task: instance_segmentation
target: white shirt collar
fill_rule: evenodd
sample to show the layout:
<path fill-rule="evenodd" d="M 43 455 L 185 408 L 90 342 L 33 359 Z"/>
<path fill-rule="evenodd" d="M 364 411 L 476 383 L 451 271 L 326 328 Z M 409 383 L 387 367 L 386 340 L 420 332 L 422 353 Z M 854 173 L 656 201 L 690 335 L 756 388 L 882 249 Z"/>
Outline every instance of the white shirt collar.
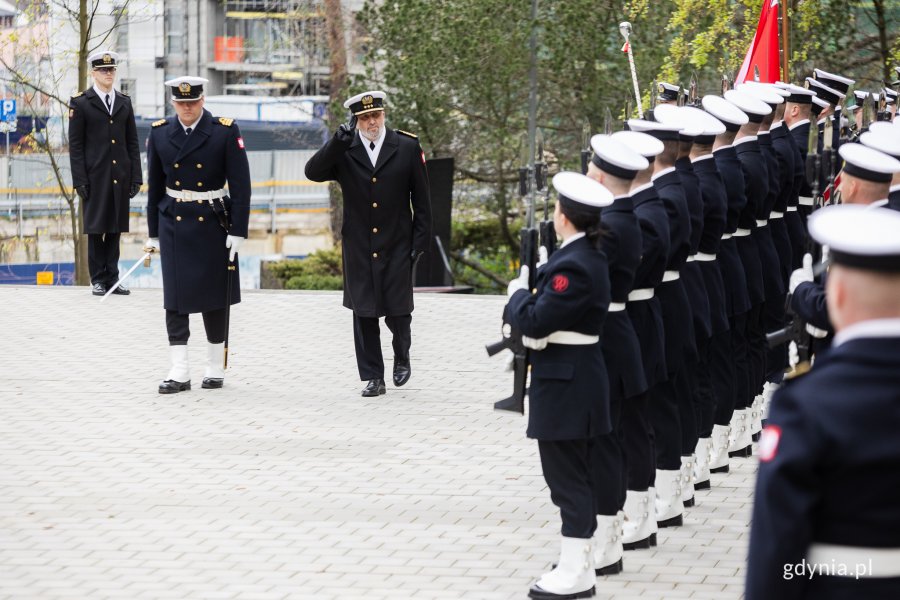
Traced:
<path fill-rule="evenodd" d="M 792 130 L 796 128 L 805 124 L 807 124 L 811 121 L 808 119 L 803 119 L 801 120 L 796 122 L 789 126 L 789 129 Z"/>
<path fill-rule="evenodd" d="M 640 192 L 653 187 L 652 181 L 651 181 L 630 190 L 630 195 L 633 196 Z"/>
<path fill-rule="evenodd" d="M 190 125 L 186 125 L 178 119 L 177 118 L 178 122 L 181 126 L 187 135 L 187 130 L 190 126 L 191 132 L 195 131 L 198 124 L 203 115 L 199 118 Z"/>
<path fill-rule="evenodd" d="M 586 232 L 579 232 L 564 240 L 559 249 L 561 249 L 573 242 L 581 238 L 586 236 Z"/>
<path fill-rule="evenodd" d="M 780 127 L 784 124 L 783 120 L 779 120 L 773 122 L 770 127 L 770 131 L 771 131 Z"/>
<path fill-rule="evenodd" d="M 362 135 L 361 131 L 357 130 L 361 141 L 369 156 L 373 167 L 377 164 L 378 157 L 386 135 L 386 127 L 382 127 L 379 138 L 374 141 L 375 146 L 373 150 L 370 146 L 371 141 Z"/>
<path fill-rule="evenodd" d="M 108 93 L 103 91 L 94 83 L 93 88 L 95 92 L 98 96 L 103 104 L 105 105 L 105 96 L 108 94 L 110 98 L 110 114 L 115 105 L 115 96 L 116 94 L 114 86 Z"/>
<path fill-rule="evenodd" d="M 662 170 L 655 174 L 651 178 L 651 183 L 661 177 L 667 174 L 676 170 L 675 166 L 669 167 Z"/>
<path fill-rule="evenodd" d="M 712 153 L 710 153 L 698 157 L 694 159 L 692 159 L 691 163 L 696 163 L 701 161 L 710 159 L 714 157 Z"/>
<path fill-rule="evenodd" d="M 730 144 L 728 145 L 721 146 L 715 149 L 714 149 L 713 153 L 720 151 L 718 150 L 730 149 L 728 148 L 733 148 L 733 145 Z"/>
<path fill-rule="evenodd" d="M 900 318 L 885 318 L 881 319 L 875 319 L 859 322 L 849 326 L 837 332 L 833 340 L 833 347 L 837 347 L 842 344 L 853 339 L 868 338 L 887 338 L 900 337 Z"/>
<path fill-rule="evenodd" d="M 741 138 L 734 141 L 733 146 L 737 146 L 741 144 L 753 141 L 758 141 L 758 137 L 756 136 L 747 136 Z"/>
<path fill-rule="evenodd" d="M 889 189 L 889 193 L 890 192 L 900 191 L 900 184 L 894 184 L 896 185 L 892 185 Z"/>

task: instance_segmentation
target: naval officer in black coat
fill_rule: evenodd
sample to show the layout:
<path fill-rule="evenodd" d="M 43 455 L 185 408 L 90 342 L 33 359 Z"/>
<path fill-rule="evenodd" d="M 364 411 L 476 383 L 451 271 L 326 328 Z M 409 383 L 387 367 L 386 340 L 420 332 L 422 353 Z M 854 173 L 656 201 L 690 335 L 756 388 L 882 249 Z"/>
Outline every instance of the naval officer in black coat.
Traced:
<path fill-rule="evenodd" d="M 240 302 L 239 275 L 235 258 L 248 233 L 251 186 L 248 160 L 240 130 L 231 118 L 216 118 L 203 108 L 205 78 L 181 77 L 165 82 L 171 93 L 176 115 L 154 122 L 147 142 L 149 247 L 160 251 L 163 276 L 164 303 L 172 366 L 167 377 L 159 387 L 159 393 L 174 393 L 191 389 L 187 347 L 190 313 L 202 313 L 207 337 L 208 362 L 202 388 L 221 388 L 224 380 L 225 341 L 228 305 Z"/>
<path fill-rule="evenodd" d="M 900 236 L 900 215 L 884 208 L 842 205 L 815 211 L 808 221 L 811 237 L 830 247 L 831 265 L 828 281 L 829 314 L 837 332 L 832 348 L 820 355 L 809 373 L 787 381 L 773 397 L 767 424 L 759 443 L 760 462 L 752 517 L 746 587 L 746 600 L 761 600 L 865 598 L 869 600 L 895 599 L 900 589 L 900 415 Z"/>
<path fill-rule="evenodd" d="M 343 105 L 352 112 L 350 123 L 341 125 L 334 135 L 306 164 L 305 173 L 310 180 L 320 182 L 335 180 L 340 184 L 343 194 L 343 246 L 344 306 L 353 311 L 355 349 L 360 379 L 368 382 L 363 391 L 362 396 L 376 396 L 385 393 L 384 366 L 380 341 L 379 318 L 383 317 L 393 336 L 394 367 L 393 380 L 396 386 L 403 386 L 410 378 L 411 314 L 413 307 L 412 279 L 416 261 L 429 247 L 431 236 L 430 196 L 424 153 L 415 135 L 385 127 L 385 93 L 372 90 L 350 98 Z"/>
<path fill-rule="evenodd" d="M 142 182 L 141 161 L 133 109 L 130 98 L 114 88 L 118 58 L 118 54 L 108 51 L 94 52 L 88 59 L 94 83 L 92 87 L 72 97 L 69 106 L 69 144 L 73 186 L 83 202 L 83 232 L 88 235 L 88 262 L 93 294 L 102 296 L 117 282 L 119 274 L 118 267 L 121 233 L 129 231 L 129 200 L 137 194 Z M 123 295 L 131 293 L 121 284 L 113 293 Z"/>

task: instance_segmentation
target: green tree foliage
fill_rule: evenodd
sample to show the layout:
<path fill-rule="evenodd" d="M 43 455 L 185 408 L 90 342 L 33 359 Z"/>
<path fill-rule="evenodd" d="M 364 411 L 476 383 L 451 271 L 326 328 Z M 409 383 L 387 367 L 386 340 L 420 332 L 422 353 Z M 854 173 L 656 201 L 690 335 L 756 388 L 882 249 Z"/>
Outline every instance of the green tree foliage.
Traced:
<path fill-rule="evenodd" d="M 332 249 L 320 250 L 312 253 L 304 259 L 288 259 L 268 264 L 266 269 L 281 282 L 283 289 L 298 290 L 343 290 L 343 282 L 341 256 L 341 248 L 338 246 Z"/>

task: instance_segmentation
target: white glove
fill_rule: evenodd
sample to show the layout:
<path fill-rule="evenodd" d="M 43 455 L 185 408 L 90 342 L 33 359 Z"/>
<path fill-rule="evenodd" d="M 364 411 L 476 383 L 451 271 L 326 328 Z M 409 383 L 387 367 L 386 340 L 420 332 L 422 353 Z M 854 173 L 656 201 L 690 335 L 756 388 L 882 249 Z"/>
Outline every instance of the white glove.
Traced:
<path fill-rule="evenodd" d="M 149 238 L 145 243 L 143 248 L 145 252 L 160 252 L 160 244 L 158 238 Z"/>
<path fill-rule="evenodd" d="M 246 238 L 241 237 L 237 236 L 228 235 L 225 244 L 226 248 L 230 248 L 229 258 L 229 262 L 234 262 L 236 256 L 238 252 L 241 245 L 242 245 Z"/>
<path fill-rule="evenodd" d="M 536 264 L 536 268 L 538 269 L 543 266 L 548 262 L 548 252 L 546 246 L 539 246 L 538 253 L 538 260 Z"/>
<path fill-rule="evenodd" d="M 812 267 L 812 256 L 807 252 L 803 257 L 803 266 L 792 273 L 789 280 L 789 292 L 793 294 L 795 290 L 802 282 L 812 282 L 814 278 Z"/>
<path fill-rule="evenodd" d="M 520 270 L 520 276 L 510 281 L 508 285 L 508 296 L 511 297 L 517 290 L 528 290 L 529 268 L 527 265 L 523 265 Z"/>
<path fill-rule="evenodd" d="M 542 350 L 547 347 L 548 342 L 548 337 L 540 338 L 531 338 L 523 335 L 522 338 L 523 345 L 527 348 L 538 351 Z"/>
<path fill-rule="evenodd" d="M 791 341 L 789 345 L 789 366 L 793 369 L 799 362 L 799 355 L 797 346 L 795 342 Z"/>

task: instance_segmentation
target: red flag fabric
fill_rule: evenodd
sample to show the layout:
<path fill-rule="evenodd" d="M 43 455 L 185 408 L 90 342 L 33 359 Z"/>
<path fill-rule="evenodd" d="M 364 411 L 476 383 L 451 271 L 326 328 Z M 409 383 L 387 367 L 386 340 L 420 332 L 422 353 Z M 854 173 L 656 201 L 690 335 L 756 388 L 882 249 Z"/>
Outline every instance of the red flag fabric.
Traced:
<path fill-rule="evenodd" d="M 778 8 L 779 0 L 764 0 L 757 30 L 735 81 L 739 83 L 755 80 L 755 70 L 759 69 L 759 82 L 772 83 L 781 79 L 780 68 L 779 41 Z"/>

